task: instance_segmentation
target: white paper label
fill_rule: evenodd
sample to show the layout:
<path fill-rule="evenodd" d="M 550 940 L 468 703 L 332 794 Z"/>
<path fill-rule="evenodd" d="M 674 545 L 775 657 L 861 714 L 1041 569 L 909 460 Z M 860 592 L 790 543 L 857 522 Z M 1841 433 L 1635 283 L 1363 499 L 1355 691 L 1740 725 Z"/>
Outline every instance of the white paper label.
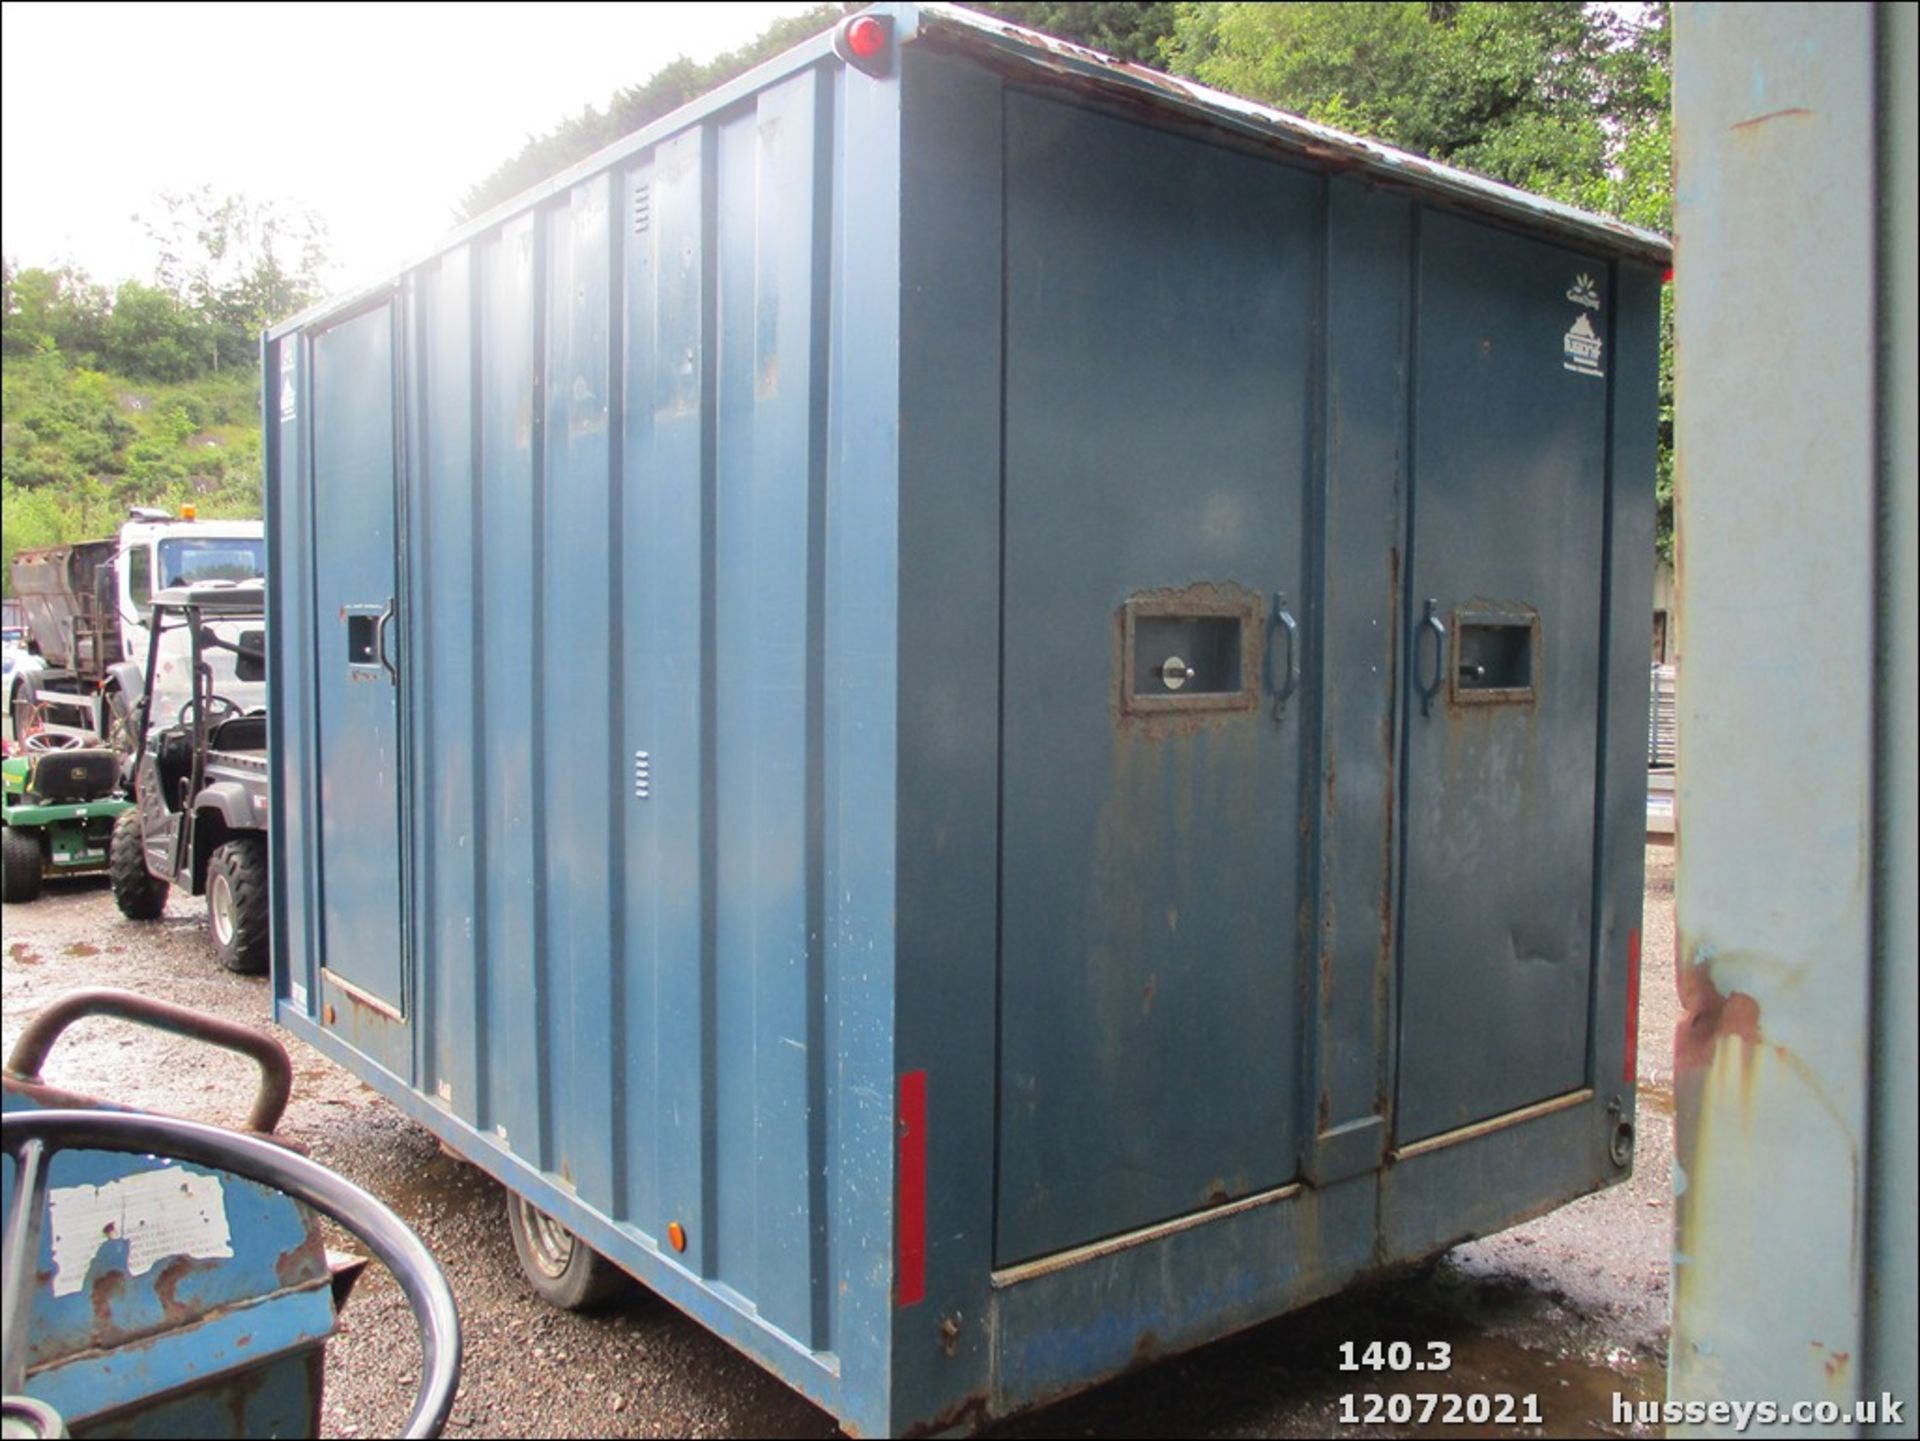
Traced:
<path fill-rule="evenodd" d="M 139 1173 L 97 1187 L 88 1185 L 52 1189 L 49 1194 L 51 1245 L 55 1271 L 51 1290 L 56 1297 L 80 1292 L 97 1253 L 108 1241 L 124 1239 L 128 1245 L 128 1272 L 138 1277 L 167 1257 L 225 1258 L 233 1255 L 222 1181 L 216 1175 L 193 1173 L 175 1166 Z"/>

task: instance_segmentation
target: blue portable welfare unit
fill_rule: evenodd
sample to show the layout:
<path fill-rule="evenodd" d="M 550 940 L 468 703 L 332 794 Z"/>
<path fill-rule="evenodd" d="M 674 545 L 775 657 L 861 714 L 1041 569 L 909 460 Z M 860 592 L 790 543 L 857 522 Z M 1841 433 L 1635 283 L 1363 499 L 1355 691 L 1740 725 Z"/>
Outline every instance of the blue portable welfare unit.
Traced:
<path fill-rule="evenodd" d="M 1663 239 L 949 6 L 865 11 L 469 225 L 393 279 L 266 335 L 276 1016 L 549 1216 L 865 1435 L 970 1425 L 1226 1333 L 1623 1179 L 1631 1165 Z"/>

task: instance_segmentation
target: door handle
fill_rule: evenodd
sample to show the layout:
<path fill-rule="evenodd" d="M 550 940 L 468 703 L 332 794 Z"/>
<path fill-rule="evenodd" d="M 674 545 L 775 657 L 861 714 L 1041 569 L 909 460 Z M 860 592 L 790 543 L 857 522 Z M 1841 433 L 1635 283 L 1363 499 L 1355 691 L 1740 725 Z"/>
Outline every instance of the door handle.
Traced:
<path fill-rule="evenodd" d="M 1441 686 L 1444 673 L 1444 655 L 1446 639 L 1446 629 L 1438 614 L 1439 603 L 1436 598 L 1428 598 L 1425 603 L 1423 619 L 1416 641 L 1415 678 L 1421 701 L 1421 712 L 1424 717 L 1431 714 L 1432 703 Z M 1420 643 L 1429 631 L 1434 637 L 1433 661 L 1430 681 L 1421 682 L 1419 656 Z"/>
<path fill-rule="evenodd" d="M 1298 649 L 1298 623 L 1288 608 L 1284 593 L 1275 593 L 1272 620 L 1267 656 L 1269 689 L 1273 697 L 1273 720 L 1283 720 L 1285 705 L 1297 689 L 1300 677 Z M 1286 638 L 1285 665 L 1280 665 L 1276 659 L 1273 643 L 1282 632 Z"/>
<path fill-rule="evenodd" d="M 391 683 L 397 686 L 398 678 L 397 666 L 389 652 L 388 641 L 389 630 L 396 613 L 396 601 L 391 597 L 377 619 L 375 630 L 375 640 L 376 658 L 389 677 Z"/>

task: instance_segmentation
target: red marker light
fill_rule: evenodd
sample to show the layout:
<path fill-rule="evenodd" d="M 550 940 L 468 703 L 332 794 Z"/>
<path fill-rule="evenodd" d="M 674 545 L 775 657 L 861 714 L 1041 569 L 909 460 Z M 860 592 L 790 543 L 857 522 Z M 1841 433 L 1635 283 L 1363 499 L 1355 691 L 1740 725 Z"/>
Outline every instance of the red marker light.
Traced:
<path fill-rule="evenodd" d="M 834 34 L 833 47 L 836 54 L 850 66 L 874 78 L 884 78 L 890 70 L 892 57 L 893 20 L 889 17 L 864 12 L 843 21 Z"/>
<path fill-rule="evenodd" d="M 856 58 L 870 60 L 882 54 L 887 44 L 886 27 L 872 15 L 862 15 L 852 20 L 845 33 L 847 47 Z"/>

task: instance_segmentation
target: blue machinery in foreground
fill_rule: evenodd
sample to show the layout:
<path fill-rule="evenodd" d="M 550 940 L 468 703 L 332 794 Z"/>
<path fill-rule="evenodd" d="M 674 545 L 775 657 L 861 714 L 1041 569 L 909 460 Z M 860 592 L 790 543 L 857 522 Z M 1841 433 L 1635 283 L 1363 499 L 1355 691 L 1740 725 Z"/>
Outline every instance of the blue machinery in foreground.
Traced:
<path fill-rule="evenodd" d="M 1632 1161 L 1662 238 L 950 7 L 890 5 L 856 16 L 473 223 L 398 276 L 282 325 L 265 338 L 276 1016 L 577 1236 L 866 1435 L 960 1426 L 1059 1395 L 1621 1180 Z"/>
<path fill-rule="evenodd" d="M 461 1358 L 458 1324 L 446 1281 L 421 1243 L 384 1205 L 334 1174 L 267 1138 L 287 1102 L 292 1074 L 285 1051 L 267 1035 L 130 993 L 91 989 L 68 994 L 42 1008 L 17 1040 L 5 1073 L 4 1365 L 6 1436 L 317 1436 L 325 1366 L 323 1348 L 361 1262 L 336 1270 L 322 1240 L 318 1212 L 343 1225 L 392 1271 L 413 1310 L 423 1343 L 421 1381 L 405 1435 L 436 1436 L 452 1405 Z M 125 1112 L 45 1085 L 39 1073 L 56 1038 L 75 1019 L 103 1015 L 120 1017 L 242 1053 L 262 1067 L 248 1136 L 180 1119 Z"/>

